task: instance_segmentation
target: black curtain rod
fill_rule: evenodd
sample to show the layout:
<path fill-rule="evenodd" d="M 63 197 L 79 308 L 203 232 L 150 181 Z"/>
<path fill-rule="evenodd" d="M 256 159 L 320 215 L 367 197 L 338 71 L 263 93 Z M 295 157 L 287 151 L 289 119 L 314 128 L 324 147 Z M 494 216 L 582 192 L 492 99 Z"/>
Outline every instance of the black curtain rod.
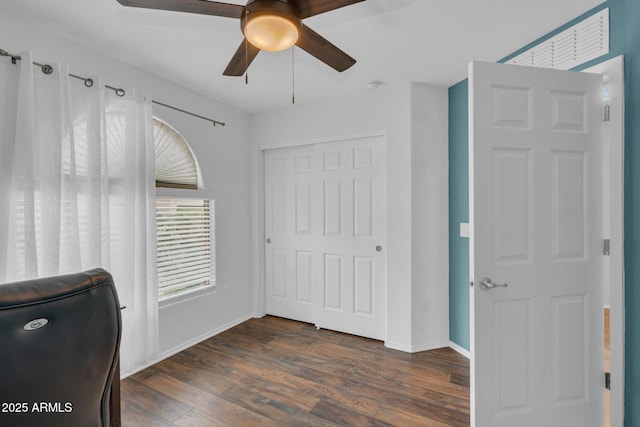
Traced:
<path fill-rule="evenodd" d="M 187 111 L 183 109 L 164 103 L 158 101 L 152 100 L 153 103 L 202 119 L 211 122 L 214 126 L 218 125 L 225 126 L 225 123 Z M 46 64 L 42 64 L 34 61 L 33 64 L 41 68 L 42 72 L 47 75 L 53 73 L 53 66 Z M 12 64 L 16 64 L 18 60 L 23 59 L 18 55 L 11 54 L 4 50 L 0 49 L 0 56 L 10 57 Z M 69 73 L 69 76 L 83 81 L 86 87 L 92 87 L 94 83 L 93 79 L 84 77 Z M 117 96 L 121 97 L 125 95 L 125 90 L 121 88 L 117 88 L 106 84 L 105 87 L 114 91 Z"/>
<path fill-rule="evenodd" d="M 180 112 L 208 121 L 212 123 L 214 127 L 217 125 L 226 126 L 226 122 L 222 122 L 194 113 L 190 112 L 180 108 L 154 100 L 152 100 L 153 103 L 165 107 L 172 109 L 176 111 Z"/>

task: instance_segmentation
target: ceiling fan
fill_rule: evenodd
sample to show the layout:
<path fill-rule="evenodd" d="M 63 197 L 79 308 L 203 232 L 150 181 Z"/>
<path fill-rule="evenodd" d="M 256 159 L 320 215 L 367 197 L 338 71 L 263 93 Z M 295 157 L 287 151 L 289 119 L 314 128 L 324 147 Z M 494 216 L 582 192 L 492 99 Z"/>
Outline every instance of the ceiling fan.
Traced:
<path fill-rule="evenodd" d="M 249 0 L 245 6 L 214 1 L 202 0 L 116 0 L 124 6 L 175 11 L 218 16 L 240 19 L 241 28 L 245 38 L 231 59 L 222 75 L 239 76 L 243 75 L 260 50 L 281 51 L 295 45 L 340 72 L 349 68 L 357 61 L 307 26 L 302 24 L 302 19 L 361 2 L 366 0 Z"/>

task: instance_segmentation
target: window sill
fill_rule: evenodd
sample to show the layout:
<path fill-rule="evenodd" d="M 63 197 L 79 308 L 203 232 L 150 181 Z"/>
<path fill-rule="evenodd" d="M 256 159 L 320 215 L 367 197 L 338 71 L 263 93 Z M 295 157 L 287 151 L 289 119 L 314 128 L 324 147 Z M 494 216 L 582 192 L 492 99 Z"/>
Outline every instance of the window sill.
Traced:
<path fill-rule="evenodd" d="M 158 305 L 159 309 L 182 303 L 194 299 L 199 298 L 205 295 L 212 294 L 216 292 L 216 288 L 215 284 L 204 287 L 196 289 L 168 297 L 158 301 Z"/>
<path fill-rule="evenodd" d="M 167 188 L 160 188 L 162 187 L 154 189 L 156 190 L 156 197 L 161 198 L 181 198 L 202 199 L 206 199 L 213 200 L 213 192 L 210 190 L 195 190 L 189 189 Z"/>

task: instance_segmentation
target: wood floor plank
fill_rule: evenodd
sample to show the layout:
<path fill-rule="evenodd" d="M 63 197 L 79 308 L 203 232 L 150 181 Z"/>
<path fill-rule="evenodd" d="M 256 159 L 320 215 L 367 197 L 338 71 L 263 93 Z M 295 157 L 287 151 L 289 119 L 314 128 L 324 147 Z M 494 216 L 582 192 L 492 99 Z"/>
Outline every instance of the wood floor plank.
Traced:
<path fill-rule="evenodd" d="M 417 413 L 394 407 L 385 405 L 383 405 L 376 417 L 376 419 L 387 422 L 395 426 L 409 426 L 432 427 L 449 427 L 454 426 L 454 424 L 446 423 L 442 423 Z"/>
<path fill-rule="evenodd" d="M 200 427 L 205 426 L 228 427 L 235 425 L 229 422 L 215 418 L 210 415 L 200 411 L 196 409 L 194 409 L 189 412 L 175 421 L 171 426 L 186 427 Z M 237 423 L 236 426 L 241 427 L 244 425 Z"/>
<path fill-rule="evenodd" d="M 218 396 L 208 393 L 190 385 L 163 374 L 158 374 L 150 377 L 144 380 L 144 384 L 173 398 L 182 402 L 193 406 L 217 419 L 223 420 L 233 425 L 241 425 L 244 423 L 256 426 L 271 426 L 275 424 L 269 420 L 250 410 L 232 403 Z"/>
<path fill-rule="evenodd" d="M 420 398 L 426 396 L 426 393 L 431 393 L 431 397 L 435 396 L 439 399 L 449 400 L 453 402 L 457 402 L 461 407 L 469 407 L 468 388 L 461 386 L 436 378 L 430 378 L 408 377 L 400 379 L 395 378 L 379 378 L 366 371 L 353 371 L 344 376 L 353 384 L 362 387 L 369 395 L 384 399 L 389 395 L 394 396 L 404 396 L 408 398 Z"/>
<path fill-rule="evenodd" d="M 198 387 L 203 390 L 215 394 L 219 394 L 224 392 L 235 384 L 233 380 L 228 378 L 225 374 L 216 373 L 205 369 L 201 369 L 190 364 L 186 364 L 180 363 L 172 359 L 168 359 L 156 365 L 158 372 L 171 376 L 184 382 Z"/>
<path fill-rule="evenodd" d="M 312 325 L 269 316 L 259 319 L 252 319 L 194 346 L 122 381 L 122 419 L 125 426 L 329 426 L 469 426 L 469 361 L 451 349 L 441 349 L 411 354 L 385 348 L 381 342 L 331 331 L 317 329 Z"/>
<path fill-rule="evenodd" d="M 145 408 L 130 401 L 124 400 L 121 407 L 122 414 L 125 415 L 121 420 L 122 426 L 125 427 L 153 426 L 164 427 L 172 427 L 174 424 L 164 419 Z"/>
<path fill-rule="evenodd" d="M 273 382 L 287 386 L 313 397 L 323 398 L 352 410 L 371 415 L 378 411 L 379 404 L 375 400 L 358 394 L 346 389 L 344 382 L 340 377 L 333 376 L 317 372 L 311 372 L 310 368 L 306 370 L 298 368 L 293 372 L 285 372 L 281 370 L 273 371 L 267 370 L 267 366 L 261 361 L 257 360 L 253 360 L 250 365 L 245 364 L 236 366 L 239 369 L 243 369 L 256 376 L 267 378 Z"/>
<path fill-rule="evenodd" d="M 449 405 L 447 402 L 425 399 L 404 399 L 389 400 L 382 406 L 377 418 L 389 422 L 393 422 L 400 415 L 413 417 L 420 420 L 427 420 L 431 423 L 439 423 L 451 426 L 465 426 L 469 425 L 469 415 L 465 412 L 460 412 L 458 407 Z M 385 414 L 384 418 L 381 414 Z"/>
<path fill-rule="evenodd" d="M 323 400 L 320 400 L 310 413 L 314 414 L 330 423 L 342 426 L 391 426 L 393 425 L 376 419 L 344 408 Z"/>
<path fill-rule="evenodd" d="M 248 388 L 254 392 L 266 397 L 275 402 L 280 402 L 288 405 L 297 410 L 305 412 L 310 412 L 320 399 L 305 393 L 300 393 L 300 390 L 289 387 L 281 384 L 275 383 L 267 379 L 259 379 L 255 381 L 248 382 L 241 386 Z"/>
<path fill-rule="evenodd" d="M 285 401 L 273 399 L 265 392 L 257 389 L 241 386 L 237 386 L 226 391 L 221 397 L 243 407 L 251 410 L 273 421 L 278 425 L 292 425 L 299 426 L 320 427 L 327 424 L 321 419 L 317 417 L 309 411 L 303 411 L 291 404 L 291 401 Z"/>
<path fill-rule="evenodd" d="M 124 393 L 127 397 L 124 404 L 133 404 L 138 409 L 142 408 L 155 416 L 168 422 L 172 422 L 181 417 L 193 409 L 191 406 L 183 403 L 153 389 L 141 383 L 135 379 L 131 378 L 121 383 L 121 394 Z"/>

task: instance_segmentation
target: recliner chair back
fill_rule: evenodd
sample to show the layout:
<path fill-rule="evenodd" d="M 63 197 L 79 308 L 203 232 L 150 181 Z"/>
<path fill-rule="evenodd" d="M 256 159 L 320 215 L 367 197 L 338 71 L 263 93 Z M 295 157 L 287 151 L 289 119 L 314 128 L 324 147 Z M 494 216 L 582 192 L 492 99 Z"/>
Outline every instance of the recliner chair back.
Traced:
<path fill-rule="evenodd" d="M 111 274 L 102 269 L 94 269 L 87 272 L 0 285 L 0 426 L 25 426 L 106 427 L 110 425 L 109 402 L 111 385 L 117 365 L 121 333 L 121 318 L 119 301 Z"/>

